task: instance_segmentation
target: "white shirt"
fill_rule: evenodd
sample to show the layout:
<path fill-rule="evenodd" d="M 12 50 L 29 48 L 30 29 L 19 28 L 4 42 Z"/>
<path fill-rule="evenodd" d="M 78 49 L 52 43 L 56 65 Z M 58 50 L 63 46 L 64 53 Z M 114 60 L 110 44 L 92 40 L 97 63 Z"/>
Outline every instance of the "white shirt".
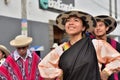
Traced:
<path fill-rule="evenodd" d="M 25 61 L 27 57 L 32 57 L 32 54 L 29 49 L 27 49 L 27 53 L 25 58 L 21 57 L 19 54 L 16 49 L 14 52 L 14 59 L 17 60 L 20 58 L 20 57 Z"/>

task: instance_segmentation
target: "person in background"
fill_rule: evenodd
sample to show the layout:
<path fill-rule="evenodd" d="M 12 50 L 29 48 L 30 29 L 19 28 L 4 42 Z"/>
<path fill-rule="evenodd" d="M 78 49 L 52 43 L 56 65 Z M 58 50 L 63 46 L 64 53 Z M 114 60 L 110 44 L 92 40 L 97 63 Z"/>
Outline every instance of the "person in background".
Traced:
<path fill-rule="evenodd" d="M 95 18 L 97 21 L 97 27 L 95 27 L 94 32 L 96 40 L 97 39 L 104 40 L 111 44 L 119 53 L 120 51 L 120 43 L 109 37 L 107 37 L 109 33 L 110 34 L 113 30 L 114 31 L 117 26 L 117 23 L 115 19 L 110 16 L 104 15 L 99 15 L 101 16 L 96 16 Z"/>
<path fill-rule="evenodd" d="M 0 67 L 2 65 L 7 57 L 10 53 L 10 52 L 4 45 L 0 45 Z"/>
<path fill-rule="evenodd" d="M 28 37 L 24 35 L 20 35 L 16 36 L 16 38 L 10 41 L 10 45 L 16 48 L 16 50 L 7 57 L 5 62 L 4 63 L 0 68 L 0 78 L 3 80 L 42 80 L 42 76 L 41 78 L 37 65 L 38 66 L 39 61 L 40 63 L 40 58 L 35 52 L 31 52 L 29 49 L 29 46 L 32 41 L 32 38 L 30 37 Z"/>
<path fill-rule="evenodd" d="M 114 31 L 117 25 L 117 22 L 116 21 L 113 17 L 105 15 L 99 15 L 93 18 L 95 18 L 97 22 L 97 25 L 94 29 L 93 34 L 95 35 L 90 35 L 91 38 L 96 38 L 98 40 L 102 40 L 106 41 L 115 49 L 120 53 L 120 43 L 109 37 L 107 35 L 113 31 L 113 29 Z M 108 78 L 108 80 L 120 80 L 120 73 L 114 73 L 111 75 L 107 76 Z M 106 64 L 104 62 L 102 65 L 102 71 L 104 69 Z"/>
<path fill-rule="evenodd" d="M 100 76 L 99 71 L 97 58 L 95 49 L 90 38 L 89 37 L 85 37 L 85 32 L 90 29 L 93 29 L 93 25 L 94 27 L 96 26 L 96 22 L 94 18 L 89 14 L 85 12 L 79 11 L 72 10 L 74 11 L 70 11 L 64 12 L 58 15 L 56 19 L 56 23 L 61 29 L 65 29 L 66 33 L 69 35 L 69 39 L 68 41 L 63 43 L 54 49 L 49 53 L 45 56 L 39 64 L 38 66 L 39 70 L 40 73 L 42 77 L 46 80 L 82 80 L 100 80 Z"/>

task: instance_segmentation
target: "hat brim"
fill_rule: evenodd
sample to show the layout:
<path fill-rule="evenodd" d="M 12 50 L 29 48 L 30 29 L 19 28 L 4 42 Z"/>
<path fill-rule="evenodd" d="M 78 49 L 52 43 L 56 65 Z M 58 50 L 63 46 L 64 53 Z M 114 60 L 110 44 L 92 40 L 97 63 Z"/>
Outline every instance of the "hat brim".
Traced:
<path fill-rule="evenodd" d="M 64 22 L 66 19 L 73 15 L 74 15 L 80 18 L 86 22 L 88 28 L 87 31 L 93 31 L 93 30 L 96 25 L 96 21 L 93 16 L 89 14 L 84 12 L 78 11 L 72 10 L 74 11 L 70 11 L 64 12 L 58 15 L 56 19 L 56 23 L 59 28 L 63 30 L 64 30 L 65 23 Z"/>
<path fill-rule="evenodd" d="M 19 40 L 15 39 L 11 41 L 10 40 L 10 45 L 16 47 L 23 47 L 28 45 L 32 42 L 32 38 L 31 37 L 27 37 L 29 38 L 17 39 Z"/>
<path fill-rule="evenodd" d="M 102 21 L 108 24 L 109 29 L 108 30 L 106 33 L 108 34 L 115 30 L 115 29 L 117 25 L 117 23 L 115 19 L 110 16 L 104 15 L 100 15 L 93 18 L 97 19 L 95 20 L 98 21 Z"/>
<path fill-rule="evenodd" d="M 4 52 L 6 56 L 7 57 L 10 53 L 10 52 L 7 48 L 2 45 L 0 45 L 0 50 Z"/>

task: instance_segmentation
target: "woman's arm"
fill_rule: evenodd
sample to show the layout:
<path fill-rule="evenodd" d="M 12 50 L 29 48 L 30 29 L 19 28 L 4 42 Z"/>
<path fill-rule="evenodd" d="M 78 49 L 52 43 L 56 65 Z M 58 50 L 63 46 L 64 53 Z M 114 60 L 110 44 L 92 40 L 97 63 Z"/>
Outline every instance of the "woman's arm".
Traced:
<path fill-rule="evenodd" d="M 58 64 L 60 56 L 63 52 L 62 47 L 60 46 L 56 48 L 49 53 L 48 54 L 48 55 L 43 58 L 43 61 L 42 59 L 38 66 L 39 70 L 40 73 L 43 78 L 47 80 L 47 79 L 51 80 L 57 78 L 57 77 L 61 77 L 62 75 L 62 71 L 58 66 Z"/>

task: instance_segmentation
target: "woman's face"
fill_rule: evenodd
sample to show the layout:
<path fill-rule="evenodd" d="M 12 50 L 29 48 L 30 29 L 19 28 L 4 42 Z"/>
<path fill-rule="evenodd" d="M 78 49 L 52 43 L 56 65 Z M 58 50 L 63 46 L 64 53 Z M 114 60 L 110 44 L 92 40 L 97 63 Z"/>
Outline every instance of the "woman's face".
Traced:
<path fill-rule="evenodd" d="M 65 25 L 66 34 L 67 33 L 70 35 L 74 35 L 83 34 L 81 33 L 85 30 L 85 26 L 84 28 L 83 23 L 81 19 L 76 17 L 71 17 L 67 19 Z"/>

